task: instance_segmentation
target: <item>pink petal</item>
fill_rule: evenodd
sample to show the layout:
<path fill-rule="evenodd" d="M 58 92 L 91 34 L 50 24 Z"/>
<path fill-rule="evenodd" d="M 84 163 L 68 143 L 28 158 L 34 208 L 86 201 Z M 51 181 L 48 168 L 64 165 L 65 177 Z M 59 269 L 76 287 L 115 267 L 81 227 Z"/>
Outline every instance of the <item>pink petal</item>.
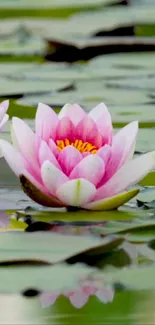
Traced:
<path fill-rule="evenodd" d="M 12 145 L 8 142 L 4 140 L 0 140 L 0 148 L 4 157 L 7 162 L 9 166 L 17 176 L 24 173 L 25 169 L 24 164 L 24 159 L 20 152 L 17 152 Z"/>
<path fill-rule="evenodd" d="M 81 139 L 84 142 L 89 142 L 95 146 L 99 147 L 97 148 L 101 147 L 102 143 L 102 137 L 98 130 L 98 129 L 95 122 L 87 115 L 78 123 L 78 124 L 76 127 L 76 137 L 77 139 Z"/>
<path fill-rule="evenodd" d="M 56 157 L 58 156 L 59 152 L 57 146 L 53 140 L 53 139 L 50 138 L 48 142 L 48 145 L 50 149 Z"/>
<path fill-rule="evenodd" d="M 95 286 L 95 285 L 92 284 L 90 280 L 90 284 L 84 284 L 81 289 L 82 289 L 82 291 L 86 293 L 88 296 L 93 295 L 96 293 L 97 289 Z"/>
<path fill-rule="evenodd" d="M 9 166 L 17 176 L 24 175 L 38 188 L 44 193 L 46 192 L 44 188 L 26 169 L 26 162 L 22 155 L 21 156 L 20 152 L 17 152 L 11 144 L 4 140 L 0 140 L 0 148 L 4 157 L 7 162 Z"/>
<path fill-rule="evenodd" d="M 98 298 L 98 299 L 104 303 L 112 302 L 112 301 L 114 297 L 114 290 L 110 287 L 104 287 L 100 289 L 96 292 L 95 296 L 96 295 Z"/>
<path fill-rule="evenodd" d="M 84 179 L 80 178 L 82 179 L 71 180 L 65 183 L 59 187 L 56 193 L 56 194 L 60 201 L 69 206 L 75 206 L 79 207 L 91 201 L 95 195 L 96 191 L 96 189 L 94 185 L 88 181 Z"/>
<path fill-rule="evenodd" d="M 54 195 L 55 195 L 57 188 L 58 188 L 66 182 L 68 181 L 68 179 L 67 177 L 59 168 L 55 167 L 55 165 L 49 161 L 45 161 L 42 165 L 41 167 L 41 171 L 42 179 L 46 188 L 48 189 L 48 191 Z"/>
<path fill-rule="evenodd" d="M 105 184 L 115 173 L 133 154 L 135 147 L 136 137 L 138 130 L 138 122 L 136 121 L 129 124 L 119 131 L 119 132 L 113 139 L 113 143 L 111 149 L 111 156 L 106 167 L 106 171 L 103 179 L 101 184 Z"/>
<path fill-rule="evenodd" d="M 82 160 L 82 156 L 81 153 L 74 147 L 72 146 L 68 146 L 61 150 L 58 157 L 58 162 L 59 162 L 62 169 L 64 173 L 65 173 L 68 177 L 74 167 Z"/>
<path fill-rule="evenodd" d="M 12 126 L 13 130 L 16 140 L 19 149 L 24 158 L 39 172 L 39 165 L 37 160 L 36 147 L 35 135 L 33 132 L 24 121 L 16 117 L 15 116 L 12 120 Z"/>
<path fill-rule="evenodd" d="M 78 163 L 72 171 L 69 178 L 72 179 L 82 178 L 86 179 L 92 183 L 96 186 L 99 183 L 103 176 L 105 171 L 105 167 L 104 162 L 99 156 L 95 155 L 90 155 L 86 157 L 85 156 L 82 161 Z"/>
<path fill-rule="evenodd" d="M 108 143 L 106 144 L 111 144 L 113 135 L 113 129 L 112 125 L 111 116 L 105 104 L 104 103 L 100 103 L 99 105 L 94 108 L 93 108 L 89 114 L 90 117 L 95 121 L 99 131 L 103 137 L 103 144 Z"/>
<path fill-rule="evenodd" d="M 0 123 L 0 131 L 2 131 L 4 126 L 9 119 L 9 115 L 7 114 L 5 114 L 1 122 Z"/>
<path fill-rule="evenodd" d="M 75 293 L 73 295 L 69 296 L 69 299 L 71 303 L 74 307 L 79 309 L 80 308 L 81 308 L 88 302 L 89 296 L 80 290 L 79 291 L 75 291 Z"/>
<path fill-rule="evenodd" d="M 8 109 L 9 105 L 9 100 L 6 100 L 0 103 L 0 121 L 1 123 Z"/>
<path fill-rule="evenodd" d="M 52 163 L 58 168 L 60 168 L 60 166 L 55 156 L 52 152 L 49 147 L 45 141 L 42 141 L 40 146 L 39 153 L 39 162 L 41 166 L 44 162 L 44 161 L 48 160 Z"/>
<path fill-rule="evenodd" d="M 130 161 L 129 161 L 120 168 L 107 183 L 102 186 L 97 190 L 97 194 L 96 195 L 95 200 L 98 200 L 103 198 L 110 197 L 122 192 L 128 188 L 134 185 L 138 182 L 147 174 L 153 169 L 155 168 L 155 152 L 149 152 L 149 153 L 142 155 L 137 158 Z"/>
<path fill-rule="evenodd" d="M 134 153 L 136 141 L 136 137 L 138 132 L 138 121 L 135 121 L 130 123 L 123 128 L 115 135 L 113 140 L 112 151 L 114 152 L 118 150 L 119 146 L 121 147 L 121 146 L 123 142 L 123 150 L 118 168 L 123 164 L 130 158 L 132 158 L 133 153 Z"/>
<path fill-rule="evenodd" d="M 6 110 L 6 112 L 9 106 L 9 100 L 5 100 L 0 103 L 0 107 L 4 107 Z"/>
<path fill-rule="evenodd" d="M 92 154 L 89 152 L 83 152 L 82 155 L 83 159 L 84 158 L 88 156 Z"/>
<path fill-rule="evenodd" d="M 59 292 L 55 292 L 51 293 L 53 292 L 46 293 L 42 293 L 40 296 L 40 300 L 42 308 L 46 308 L 54 304 L 61 293 L 58 291 Z"/>
<path fill-rule="evenodd" d="M 100 156 L 103 160 L 105 164 L 105 166 L 106 166 L 110 158 L 111 154 L 111 148 L 110 146 L 106 144 L 97 151 L 96 155 Z"/>
<path fill-rule="evenodd" d="M 36 115 L 35 124 L 35 126 L 36 134 L 41 137 L 41 139 L 47 142 L 51 136 L 54 140 L 55 138 L 55 134 L 58 121 L 58 117 L 56 113 L 48 106 L 44 104 L 40 103 L 39 103 Z"/>
<path fill-rule="evenodd" d="M 75 128 L 73 124 L 69 118 L 67 117 L 63 117 L 58 123 L 56 133 L 56 140 L 63 140 L 67 139 L 71 141 L 74 141 L 75 135 Z"/>
<path fill-rule="evenodd" d="M 86 114 L 82 108 L 77 104 L 69 105 L 71 104 L 66 104 L 61 110 L 59 114 L 59 117 L 60 119 L 66 116 L 69 117 L 69 118 L 75 126 L 83 119 Z"/>

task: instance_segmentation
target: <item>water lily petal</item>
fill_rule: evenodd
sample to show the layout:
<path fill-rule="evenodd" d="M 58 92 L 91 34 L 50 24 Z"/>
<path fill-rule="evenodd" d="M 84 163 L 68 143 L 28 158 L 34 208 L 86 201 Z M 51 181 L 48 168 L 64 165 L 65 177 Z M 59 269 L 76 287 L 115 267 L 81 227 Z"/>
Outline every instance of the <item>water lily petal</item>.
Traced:
<path fill-rule="evenodd" d="M 56 194 L 60 201 L 64 202 L 66 205 L 71 206 L 75 206 L 79 207 L 87 203 L 92 200 L 93 197 L 95 196 L 96 190 L 95 186 L 93 184 L 86 180 L 81 178 L 82 179 L 71 180 L 65 183 L 59 187 L 56 193 Z"/>
<path fill-rule="evenodd" d="M 104 287 L 102 288 L 101 288 L 97 291 L 95 295 L 99 298 L 98 299 L 104 303 L 112 302 L 114 297 L 114 289 L 110 287 Z"/>
<path fill-rule="evenodd" d="M 68 116 L 68 111 L 69 113 L 70 109 L 72 106 L 72 105 L 68 103 L 64 105 L 61 109 L 58 115 L 59 119 L 64 118 L 62 117 Z"/>
<path fill-rule="evenodd" d="M 2 131 L 4 126 L 8 120 L 9 119 L 9 115 L 7 114 L 6 113 L 0 123 L 0 131 Z"/>
<path fill-rule="evenodd" d="M 99 183 L 103 176 L 105 171 L 105 165 L 103 159 L 96 155 L 90 155 L 84 158 L 83 159 L 83 160 L 78 163 L 72 171 L 69 178 L 71 179 L 82 178 L 86 179 L 92 183 L 96 186 Z"/>
<path fill-rule="evenodd" d="M 0 140 L 0 150 L 1 150 L 4 157 L 9 166 L 18 177 L 21 175 L 25 175 L 35 186 L 44 192 L 46 192 L 45 191 L 42 185 L 27 171 L 25 167 L 26 163 L 24 158 L 23 157 L 20 152 L 17 152 L 15 148 L 8 142 L 4 140 Z"/>
<path fill-rule="evenodd" d="M 75 132 L 75 128 L 74 125 L 71 120 L 67 117 L 63 117 L 58 123 L 56 133 L 56 139 L 58 140 L 60 140 L 58 139 L 63 140 L 67 139 L 71 141 L 74 141 Z"/>
<path fill-rule="evenodd" d="M 24 121 L 16 117 L 15 116 L 12 120 L 12 127 L 15 139 L 16 139 L 17 146 L 19 149 L 21 153 L 28 162 L 33 165 L 34 168 L 37 169 L 39 168 L 39 165 L 37 160 L 36 147 L 35 135 L 34 133 Z"/>
<path fill-rule="evenodd" d="M 107 165 L 106 164 L 106 169 L 104 177 L 101 185 L 105 184 L 115 173 L 129 158 L 131 158 L 134 152 L 136 141 L 136 137 L 138 130 L 138 123 L 139 122 L 135 121 L 122 128 L 116 135 L 113 139 L 113 143 L 111 149 L 111 155 Z"/>
<path fill-rule="evenodd" d="M 55 134 L 58 121 L 58 117 L 57 115 L 49 106 L 42 103 L 39 103 L 36 115 L 35 124 L 36 135 L 42 138 L 42 140 L 46 141 L 47 142 L 51 136 L 54 140 L 55 138 Z"/>
<path fill-rule="evenodd" d="M 95 146 L 97 146 L 99 149 L 102 145 L 102 137 L 98 130 L 98 129 L 95 122 L 87 115 L 77 124 L 75 132 L 76 132 L 76 137 L 77 139 L 81 139 L 84 142 L 89 142 Z"/>
<path fill-rule="evenodd" d="M 1 123 L 3 119 L 5 114 L 6 114 L 7 111 L 9 106 L 9 100 L 6 100 L 0 103 L 0 121 Z"/>
<path fill-rule="evenodd" d="M 59 114 L 59 117 L 60 119 L 66 116 L 71 120 L 74 125 L 77 125 L 80 121 L 81 120 L 83 119 L 86 114 L 84 110 L 77 104 L 69 105 L 71 104 L 66 104 L 61 110 Z"/>
<path fill-rule="evenodd" d="M 105 166 L 106 166 L 110 158 L 111 154 L 111 148 L 110 146 L 106 144 L 97 151 L 96 155 L 100 156 L 103 160 L 105 164 Z"/>
<path fill-rule="evenodd" d="M 58 168 L 52 163 L 49 161 L 45 161 L 41 167 L 41 171 L 42 179 L 45 185 L 45 186 L 48 190 L 48 191 L 54 195 L 55 195 L 57 188 L 58 188 L 67 181 L 68 181 L 68 177 Z"/>
<path fill-rule="evenodd" d="M 95 121 L 99 131 L 102 134 L 103 138 L 103 143 L 111 144 L 113 133 L 113 129 L 112 125 L 111 116 L 105 104 L 103 103 L 101 103 L 98 105 L 90 111 L 89 116 Z"/>
<path fill-rule="evenodd" d="M 140 156 L 130 161 L 129 161 L 120 168 L 107 183 L 100 187 L 97 191 L 96 198 L 94 199 L 99 199 L 109 197 L 121 192 L 125 190 L 131 186 L 136 184 L 138 182 L 155 167 L 155 151 Z"/>
<path fill-rule="evenodd" d="M 64 173 L 68 176 L 76 165 L 82 160 L 82 156 L 81 153 L 74 147 L 72 146 L 68 146 L 59 152 L 58 161 L 59 162 L 62 169 Z"/>
<path fill-rule="evenodd" d="M 139 193 L 139 189 L 134 189 L 127 192 L 124 192 L 114 196 L 104 199 L 96 200 L 87 204 L 82 207 L 89 210 L 100 211 L 105 211 L 112 210 L 116 209 L 124 204 L 130 200 L 134 197 Z"/>
<path fill-rule="evenodd" d="M 26 195 L 27 195 L 34 201 L 43 206 L 52 207 L 64 207 L 65 205 L 52 195 L 49 196 L 46 189 L 40 184 L 30 175 L 28 175 L 28 177 L 24 175 L 20 175 L 19 177 L 21 185 L 22 188 Z"/>
<path fill-rule="evenodd" d="M 47 293 L 47 292 L 41 294 L 40 296 L 40 300 L 42 308 L 46 308 L 54 304 L 61 293 L 60 291 L 55 291 L 57 292 L 51 292 Z"/>
<path fill-rule="evenodd" d="M 76 291 L 74 291 L 76 292 L 68 297 L 71 303 L 74 307 L 78 309 L 83 307 L 87 302 L 89 298 L 89 296 L 80 290 Z"/>
<path fill-rule="evenodd" d="M 0 140 L 0 150 L 2 154 L 7 162 L 9 166 L 17 176 L 25 172 L 24 161 L 24 159 L 20 152 L 17 152 L 13 146 L 8 142 L 4 140 Z"/>
<path fill-rule="evenodd" d="M 44 162 L 45 161 L 47 160 L 54 164 L 56 167 L 60 169 L 60 166 L 55 156 L 50 149 L 45 141 L 41 141 L 41 144 L 39 150 L 39 161 L 41 166 Z"/>
<path fill-rule="evenodd" d="M 53 140 L 53 139 L 50 138 L 48 142 L 48 145 L 53 154 L 57 157 L 59 153 L 57 146 Z"/>
<path fill-rule="evenodd" d="M 123 144 L 123 149 L 122 153 L 120 157 L 121 157 L 118 168 L 128 160 L 128 158 L 132 158 L 134 152 L 138 130 L 138 121 L 135 121 L 130 123 L 123 128 L 115 135 L 113 139 L 112 152 L 115 153 L 115 152 L 117 153 L 119 147 L 122 147 Z"/>

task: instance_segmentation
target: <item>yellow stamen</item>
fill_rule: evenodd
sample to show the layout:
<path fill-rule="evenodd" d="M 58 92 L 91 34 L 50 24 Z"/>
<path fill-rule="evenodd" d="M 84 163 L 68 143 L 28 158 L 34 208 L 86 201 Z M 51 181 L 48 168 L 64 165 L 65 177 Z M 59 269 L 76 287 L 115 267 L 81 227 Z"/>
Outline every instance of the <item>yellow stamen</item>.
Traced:
<path fill-rule="evenodd" d="M 70 143 L 68 139 L 65 139 L 65 146 L 71 145 L 70 144 Z"/>
<path fill-rule="evenodd" d="M 96 153 L 98 149 L 97 147 L 88 142 L 84 142 L 81 140 L 77 139 L 73 142 L 70 142 L 69 139 L 64 139 L 66 140 L 58 140 L 56 141 L 57 147 L 59 151 L 63 150 L 64 148 L 70 145 L 74 147 L 82 153 L 87 152 L 89 152 L 93 154 L 97 154 Z"/>

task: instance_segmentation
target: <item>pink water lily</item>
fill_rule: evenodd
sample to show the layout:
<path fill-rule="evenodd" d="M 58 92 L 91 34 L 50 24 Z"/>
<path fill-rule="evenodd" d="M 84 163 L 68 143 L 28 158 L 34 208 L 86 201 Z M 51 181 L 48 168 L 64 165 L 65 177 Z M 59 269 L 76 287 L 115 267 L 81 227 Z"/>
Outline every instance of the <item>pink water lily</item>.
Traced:
<path fill-rule="evenodd" d="M 0 140 L 0 147 L 7 162 L 12 169 L 20 179 L 24 191 L 35 201 L 45 206 L 54 207 L 60 207 L 71 206 L 80 207 L 91 210 L 107 210 L 116 208 L 128 201 L 138 193 L 138 189 L 133 189 L 127 192 L 126 190 L 138 182 L 150 171 L 155 167 L 155 152 L 151 152 L 132 159 L 135 146 L 138 127 L 138 122 L 134 121 L 123 128 L 114 136 L 110 113 L 105 105 L 101 103 L 87 114 L 78 104 L 73 105 L 67 104 L 63 107 L 58 115 L 48 106 L 44 104 L 39 104 L 36 115 L 35 126 L 35 132 L 32 131 L 24 121 L 16 117 L 12 118 L 12 138 L 13 146 L 4 140 Z"/>
<path fill-rule="evenodd" d="M 40 297 L 41 306 L 44 308 L 48 307 L 51 305 L 53 305 L 60 296 L 64 296 L 68 298 L 71 304 L 76 308 L 82 308 L 88 301 L 90 296 L 96 296 L 102 303 L 106 304 L 112 302 L 114 297 L 114 290 L 110 286 L 106 286 L 98 281 L 89 281 L 87 280 L 83 282 L 83 283 L 72 290 L 57 291 L 51 292 L 46 292 L 41 294 Z"/>

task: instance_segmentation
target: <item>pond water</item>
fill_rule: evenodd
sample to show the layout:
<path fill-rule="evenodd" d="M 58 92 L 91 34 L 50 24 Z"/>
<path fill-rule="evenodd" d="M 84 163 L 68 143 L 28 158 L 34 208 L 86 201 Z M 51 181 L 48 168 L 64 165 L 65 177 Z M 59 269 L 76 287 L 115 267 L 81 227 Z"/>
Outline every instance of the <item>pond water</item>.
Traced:
<path fill-rule="evenodd" d="M 129 202 L 117 210 L 100 212 L 69 209 L 55 209 L 45 208 L 31 200 L 22 190 L 18 179 L 9 168 L 4 159 L 0 158 L 0 307 L 0 324 L 89 324 L 123 324 L 155 324 L 154 302 L 155 290 L 155 171 L 150 172 L 137 186 L 140 190 L 139 194 Z M 0 0 L 0 99 L 10 99 L 9 113 L 10 117 L 17 116 L 23 119 L 34 130 L 37 104 L 41 102 L 48 104 L 58 112 L 64 104 L 77 102 L 88 112 L 96 105 L 103 101 L 107 105 L 112 117 L 115 132 L 131 121 L 138 120 L 140 127 L 135 152 L 135 156 L 155 149 L 155 5 L 154 0 L 47 0 L 34 2 L 27 0 Z M 11 119 L 1 134 L 1 138 L 10 141 Z"/>

